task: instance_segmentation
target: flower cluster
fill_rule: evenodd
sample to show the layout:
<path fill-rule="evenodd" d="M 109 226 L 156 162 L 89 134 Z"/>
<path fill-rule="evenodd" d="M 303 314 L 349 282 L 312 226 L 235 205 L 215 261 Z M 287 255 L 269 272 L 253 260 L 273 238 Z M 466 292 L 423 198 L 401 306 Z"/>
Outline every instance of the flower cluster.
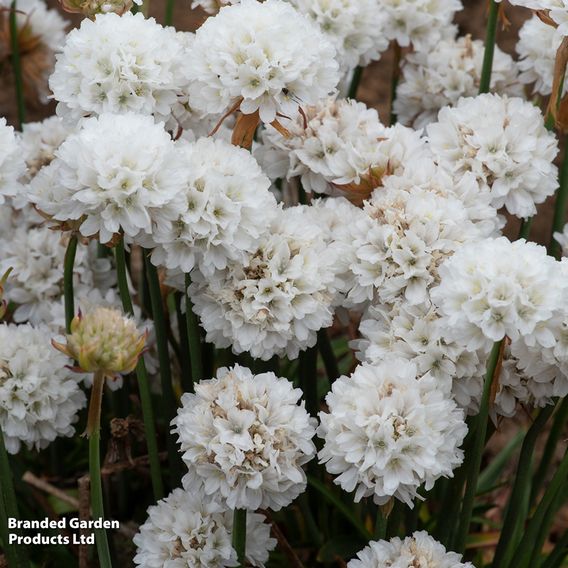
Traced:
<path fill-rule="evenodd" d="M 187 80 L 183 74 L 184 64 L 185 34 L 175 32 L 174 28 L 164 28 L 153 19 L 145 19 L 141 13 L 134 15 L 127 13 L 122 16 L 112 13 L 97 15 L 95 20 L 84 19 L 79 28 L 70 32 L 61 53 L 57 54 L 57 62 L 49 83 L 58 104 L 57 113 L 71 120 L 94 114 L 134 112 L 146 115 L 155 115 L 158 119 L 166 120 L 177 102 L 178 92 L 187 88 Z"/>
<path fill-rule="evenodd" d="M 462 98 L 454 108 L 445 107 L 440 111 L 437 122 L 429 125 L 427 129 L 430 146 L 439 164 L 458 178 L 468 171 L 473 172 L 484 189 L 491 194 L 493 205 L 498 208 L 504 206 L 511 214 L 526 218 L 536 214 L 535 204 L 541 203 L 558 188 L 557 169 L 553 162 L 559 149 L 555 135 L 545 128 L 541 111 L 531 103 L 521 99 L 491 94 L 486 94 L 471 98 Z M 483 121 L 478 120 L 480 116 L 484 117 Z"/>
<path fill-rule="evenodd" d="M 377 111 L 368 108 L 362 103 L 352 100 L 330 98 L 306 109 L 305 115 L 306 125 L 303 117 L 286 126 L 292 135 L 284 139 L 275 129 L 268 127 L 263 133 L 263 145 L 256 149 L 256 156 L 272 178 L 300 178 L 305 190 L 335 195 L 340 191 L 368 194 L 379 185 L 384 175 L 400 172 L 410 158 L 416 159 L 427 155 L 426 143 L 417 132 L 399 125 L 389 128 L 381 124 Z"/>
<path fill-rule="evenodd" d="M 70 359 L 54 350 L 49 343 L 50 329 L 41 326 L 0 324 L 0 408 L 0 424 L 8 452 L 14 454 L 19 451 L 22 443 L 30 449 L 43 449 L 58 436 L 71 437 L 75 431 L 73 424 L 78 420 L 78 413 L 85 405 L 86 399 L 73 372 L 69 370 Z"/>
<path fill-rule="evenodd" d="M 402 76 L 397 88 L 394 110 L 399 121 L 403 124 L 417 128 L 421 128 L 435 121 L 439 110 L 446 106 L 455 106 L 460 97 L 470 97 L 478 94 L 484 53 L 484 44 L 479 40 L 472 40 L 470 36 L 444 39 L 428 50 L 412 52 L 406 56 L 402 69 Z M 495 51 L 491 77 L 491 91 L 514 96 L 523 96 L 523 90 L 516 65 L 512 58 L 497 47 Z"/>
<path fill-rule="evenodd" d="M 255 0 L 243 0 L 240 4 L 226 7 L 217 15 L 209 19 L 197 30 L 191 53 L 186 62 L 185 70 L 190 81 L 189 90 L 191 104 L 198 110 L 208 114 L 215 114 L 238 108 L 245 114 L 252 114 L 258 111 L 262 122 L 273 123 L 278 112 L 289 116 L 295 114 L 299 106 L 313 104 L 334 90 L 339 80 L 338 64 L 335 59 L 335 49 L 318 28 L 283 0 L 270 0 L 260 3 Z"/>
<path fill-rule="evenodd" d="M 153 228 L 151 238 L 156 244 L 152 257 L 153 263 L 188 273 L 198 264 L 202 273 L 210 273 L 216 269 L 224 269 L 229 261 L 242 261 L 250 251 L 254 249 L 257 241 L 276 214 L 276 202 L 269 190 L 270 182 L 249 152 L 231 145 L 221 140 L 203 138 L 192 144 L 182 144 L 178 152 L 187 169 L 182 186 L 161 216 L 167 219 Z"/>
<path fill-rule="evenodd" d="M 292 502 L 306 487 L 306 477 L 301 465 L 309 462 L 316 453 L 312 439 L 315 433 L 314 421 L 304 409 L 304 403 L 297 404 L 302 394 L 299 389 L 294 389 L 289 381 L 270 372 L 255 375 L 248 369 L 237 365 L 231 369 L 224 368 L 219 370 L 216 378 L 198 383 L 195 394 L 185 393 L 182 398 L 182 406 L 173 422 L 174 432 L 178 435 L 183 458 L 189 470 L 184 479 L 184 486 L 191 492 L 203 489 L 206 495 L 214 496 L 232 509 L 239 508 L 254 510 L 260 507 L 278 510 Z"/>
<path fill-rule="evenodd" d="M 515 341 L 521 337 L 529 344 L 550 347 L 554 345 L 554 339 L 544 323 L 550 320 L 558 303 L 558 297 L 566 287 L 558 262 L 548 256 L 544 247 L 522 240 L 510 242 L 505 236 L 464 245 L 440 267 L 441 284 L 430 293 L 445 318 L 445 323 L 457 339 L 464 342 L 469 348 L 474 349 L 502 339 L 506 336 Z"/>
<path fill-rule="evenodd" d="M 447 552 L 445 547 L 424 531 L 416 531 L 412 536 L 402 539 L 395 537 L 389 541 L 372 541 L 367 547 L 357 554 L 357 559 L 348 562 L 348 568 L 433 568 L 474 568 L 470 562 L 463 563 L 461 555 L 453 552 Z"/>
<path fill-rule="evenodd" d="M 268 360 L 275 355 L 297 358 L 299 351 L 315 345 L 317 331 L 331 325 L 333 316 L 332 304 L 335 300 L 335 248 L 328 245 L 325 228 L 310 224 L 306 206 L 279 210 L 275 219 L 261 238 L 256 248 L 241 262 L 228 262 L 226 268 L 206 277 L 197 272 L 189 290 L 195 311 L 200 317 L 209 341 L 221 348 L 231 346 L 235 353 L 249 352 L 253 357 Z"/>
<path fill-rule="evenodd" d="M 416 366 L 403 360 L 391 358 L 377 365 L 361 364 L 350 377 L 343 376 L 334 382 L 331 393 L 325 398 L 330 412 L 320 414 L 321 423 L 317 432 L 324 441 L 324 446 L 318 455 L 328 472 L 337 476 L 334 481 L 347 491 L 355 491 L 355 502 L 371 495 L 377 504 L 386 504 L 393 496 L 413 508 L 413 499 L 418 496 L 417 490 L 423 483 L 428 491 L 440 476 L 452 476 L 452 470 L 461 464 L 464 454 L 459 448 L 467 431 L 463 413 L 449 397 L 439 390 L 435 379 L 427 373 L 418 380 Z"/>
<path fill-rule="evenodd" d="M 167 497 L 148 509 L 148 518 L 133 539 L 138 550 L 133 563 L 144 568 L 163 568 L 164 566 L 215 567 L 236 566 L 236 553 L 231 544 L 233 517 L 229 511 L 200 491 L 190 492 L 177 488 Z M 268 553 L 276 546 L 276 541 L 270 537 L 270 525 L 265 522 L 262 514 L 248 513 L 247 518 L 246 560 L 253 566 L 261 568 L 268 559 Z"/>

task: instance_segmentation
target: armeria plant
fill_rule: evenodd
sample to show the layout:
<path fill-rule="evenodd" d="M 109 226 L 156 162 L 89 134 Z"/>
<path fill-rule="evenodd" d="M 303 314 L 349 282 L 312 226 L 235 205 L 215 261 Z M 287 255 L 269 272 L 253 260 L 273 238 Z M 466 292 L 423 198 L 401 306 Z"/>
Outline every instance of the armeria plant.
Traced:
<path fill-rule="evenodd" d="M 181 32 L 182 3 L 133 0 L 89 1 L 0 0 L 1 92 L 13 93 L 14 120 L 0 117 L 0 563 L 19 568 L 46 566 L 177 568 L 261 567 L 436 568 L 558 568 L 568 565 L 566 432 L 568 417 L 568 160 L 564 159 L 567 125 L 568 8 L 558 0 L 513 1 L 507 15 L 530 15 L 520 30 L 516 59 L 496 45 L 506 7 L 490 0 L 484 40 L 460 34 L 453 18 L 462 7 L 460 0 L 192 0 L 200 27 Z M 377 111 L 356 98 L 377 62 L 387 70 L 389 103 Z M 94 544 L 69 538 L 73 517 L 94 521 Z M 23 526 L 48 518 L 49 546 L 37 547 Z M 26 121 L 50 97 L 56 112 L 39 123 Z M 64 12 L 75 14 L 73 30 Z"/>

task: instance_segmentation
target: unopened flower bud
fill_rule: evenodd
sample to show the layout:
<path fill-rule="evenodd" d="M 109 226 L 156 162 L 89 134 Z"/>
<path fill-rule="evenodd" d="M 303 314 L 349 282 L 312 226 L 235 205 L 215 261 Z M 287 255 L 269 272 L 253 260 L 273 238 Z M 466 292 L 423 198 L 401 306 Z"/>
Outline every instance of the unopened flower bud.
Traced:
<path fill-rule="evenodd" d="M 71 332 L 67 337 L 67 344 L 63 345 L 53 342 L 55 347 L 77 361 L 80 368 L 86 372 L 101 372 L 108 376 L 117 373 L 128 373 L 133 371 L 144 349 L 147 334 L 140 334 L 136 327 L 134 321 L 122 315 L 118 310 L 100 307 L 86 314 L 80 314 L 74 318 L 71 324 Z"/>

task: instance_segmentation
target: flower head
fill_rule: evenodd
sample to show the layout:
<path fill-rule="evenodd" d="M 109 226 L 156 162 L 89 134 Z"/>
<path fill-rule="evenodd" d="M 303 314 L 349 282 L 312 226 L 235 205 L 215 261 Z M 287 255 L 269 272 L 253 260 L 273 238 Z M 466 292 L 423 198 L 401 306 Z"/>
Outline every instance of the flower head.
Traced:
<path fill-rule="evenodd" d="M 187 81 L 183 72 L 183 62 L 185 46 L 185 34 L 176 32 L 173 28 L 164 28 L 152 18 L 146 19 L 141 12 L 135 15 L 128 12 L 122 16 L 112 13 L 98 15 L 95 20 L 84 19 L 80 27 L 71 31 L 67 37 L 62 52 L 58 54 L 54 72 L 50 78 L 50 87 L 58 103 L 57 114 L 72 119 L 106 113 L 121 113 L 132 112 L 145 115 L 154 115 L 159 120 L 166 120 L 177 101 L 178 93 L 184 91 Z"/>
<path fill-rule="evenodd" d="M 397 95 L 393 106 L 398 119 L 403 124 L 417 128 L 421 128 L 435 121 L 439 110 L 446 106 L 455 106 L 460 97 L 468 97 L 478 95 L 484 52 L 483 42 L 479 40 L 472 40 L 469 35 L 456 38 L 448 38 L 437 42 L 435 46 L 423 51 L 415 51 L 407 55 L 401 70 L 402 76 L 397 88 Z M 511 57 L 496 47 L 491 76 L 491 91 L 512 96 L 523 96 L 523 87 L 519 80 L 517 66 Z"/>
<path fill-rule="evenodd" d="M 292 502 L 305 488 L 307 478 L 301 466 L 311 460 L 315 453 L 315 447 L 312 441 L 315 431 L 315 419 L 310 418 L 304 407 L 304 403 L 297 404 L 301 397 L 301 390 L 293 388 L 288 379 L 276 377 L 272 372 L 253 375 L 249 369 L 237 365 L 231 369 L 224 368 L 219 370 L 216 378 L 200 382 L 195 389 L 195 394 L 185 393 L 182 398 L 182 406 L 173 422 L 174 432 L 178 435 L 183 458 L 189 470 L 184 479 L 184 485 L 190 491 L 204 490 L 205 494 L 213 496 L 231 509 L 237 508 L 254 510 L 260 507 L 278 510 Z"/>
<path fill-rule="evenodd" d="M 334 481 L 346 491 L 355 491 L 355 502 L 372 495 L 377 504 L 386 504 L 393 496 L 412 507 L 420 485 L 424 484 L 427 491 L 440 476 L 452 476 L 452 470 L 461 464 L 464 454 L 459 448 L 467 431 L 463 412 L 448 395 L 438 388 L 436 380 L 428 374 L 417 380 L 416 366 L 403 360 L 392 358 L 377 365 L 361 364 L 350 377 L 343 376 L 334 382 L 331 393 L 325 398 L 330 412 L 320 414 L 320 424 L 317 433 L 324 441 L 324 446 L 318 455 L 321 463 L 325 463 L 328 472 L 337 476 Z"/>
<path fill-rule="evenodd" d="M 447 552 L 445 547 L 424 531 L 418 531 L 403 540 L 397 537 L 393 538 L 389 541 L 373 541 L 365 548 L 357 554 L 357 559 L 352 560 L 347 564 L 348 568 L 388 568 L 392 567 L 401 568 L 475 568 L 470 562 L 463 563 L 461 555 L 453 552 Z"/>
<path fill-rule="evenodd" d="M 85 406 L 86 398 L 81 390 L 76 376 L 68 368 L 70 361 L 67 357 L 53 349 L 49 343 L 50 330 L 46 326 L 16 325 L 0 324 L 0 420 L 0 424 L 8 452 L 16 454 L 23 443 L 30 449 L 43 449 L 58 436 L 71 436 L 75 433 L 73 425 L 78 419 L 78 411 Z"/>
<path fill-rule="evenodd" d="M 187 59 L 186 72 L 190 80 L 189 90 L 191 102 L 199 111 L 214 114 L 237 108 L 246 115 L 258 112 L 262 121 L 268 123 L 274 122 L 278 113 L 289 116 L 297 112 L 299 105 L 305 106 L 313 104 L 333 91 L 339 80 L 338 65 L 335 59 L 335 50 L 318 28 L 286 2 L 279 0 L 268 0 L 262 3 L 255 0 L 243 0 L 240 4 L 224 8 L 215 16 L 207 20 L 197 31 L 191 54 Z"/>
<path fill-rule="evenodd" d="M 336 252 L 333 246 L 328 245 L 327 230 L 315 223 L 307 205 L 278 210 L 276 217 L 262 235 L 254 249 L 243 260 L 229 261 L 225 269 L 206 276 L 196 271 L 189 291 L 194 305 L 194 309 L 207 333 L 207 340 L 221 348 L 231 346 L 236 355 L 247 350 L 253 357 L 267 360 L 276 354 L 296 358 L 300 351 L 316 344 L 317 330 L 331 326 L 335 296 L 335 274 Z"/>
<path fill-rule="evenodd" d="M 114 235 L 122 231 L 128 237 L 132 238 L 142 231 L 151 233 L 153 216 L 160 214 L 162 209 L 183 189 L 186 166 L 174 143 L 161 124 L 155 124 L 151 117 L 132 114 L 114 115 L 105 114 L 85 121 L 81 130 L 69 136 L 56 152 L 57 158 L 35 177 L 31 185 L 29 198 L 41 211 L 59 221 L 76 221 L 83 236 L 92 236 L 98 233 L 100 241 L 104 243 L 111 241 Z"/>
<path fill-rule="evenodd" d="M 473 350 L 508 336 L 513 342 L 522 337 L 529 343 L 545 346 L 550 342 L 550 334 L 541 325 L 551 318 L 558 304 L 558 297 L 566 287 L 558 262 L 548 255 L 544 247 L 522 240 L 511 242 L 504 237 L 465 244 L 440 266 L 440 285 L 431 292 L 432 299 L 445 317 L 446 330 Z"/>
<path fill-rule="evenodd" d="M 121 15 L 131 9 L 134 4 L 141 6 L 144 0 L 58 0 L 65 11 L 73 13 L 79 13 L 91 17 L 97 14 L 113 12 Z"/>
<path fill-rule="evenodd" d="M 206 567 L 215 567 L 236 566 L 236 553 L 231 544 L 233 513 L 202 492 L 188 491 L 178 488 L 167 497 L 148 509 L 148 518 L 133 539 L 137 547 L 134 563 L 145 568 L 161 568 L 165 566 Z M 247 522 L 246 557 L 251 566 L 262 567 L 267 560 L 269 551 L 275 547 L 276 541 L 270 537 L 270 526 L 263 515 L 248 511 Z"/>
<path fill-rule="evenodd" d="M 541 203 L 558 188 L 557 169 L 553 162 L 558 151 L 558 142 L 554 134 L 546 130 L 541 110 L 531 103 L 520 98 L 510 98 L 493 94 L 484 94 L 473 98 L 462 98 L 454 108 L 446 107 L 440 111 L 437 122 L 429 125 L 427 129 L 430 146 L 439 165 L 458 179 L 466 172 L 472 172 L 477 178 L 484 191 L 490 193 L 494 207 L 499 208 L 505 206 L 511 214 L 526 218 L 536 213 L 535 204 Z M 480 116 L 484 117 L 483 121 L 478 120 Z"/>
<path fill-rule="evenodd" d="M 126 374 L 133 371 L 145 347 L 146 335 L 139 333 L 133 320 L 124 317 L 118 310 L 101 307 L 85 314 L 80 314 L 72 320 L 70 329 L 71 333 L 66 336 L 66 346 L 53 342 L 56 348 L 78 362 L 80 368 L 86 372 L 102 372 L 109 375 L 119 373 Z"/>

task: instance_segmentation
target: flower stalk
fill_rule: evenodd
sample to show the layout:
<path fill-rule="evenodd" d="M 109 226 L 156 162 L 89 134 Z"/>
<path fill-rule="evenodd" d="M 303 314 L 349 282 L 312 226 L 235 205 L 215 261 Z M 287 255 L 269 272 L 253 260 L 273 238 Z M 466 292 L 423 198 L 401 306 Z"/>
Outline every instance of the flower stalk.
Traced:
<path fill-rule="evenodd" d="M 247 509 L 235 509 L 233 515 L 232 544 L 237 554 L 238 566 L 244 568 L 246 560 L 246 529 Z"/>
<path fill-rule="evenodd" d="M 485 48 L 479 87 L 479 93 L 481 94 L 490 92 L 491 78 L 493 63 L 495 48 L 498 17 L 500 8 L 500 4 L 494 0 L 490 0 L 488 20 L 486 29 Z"/>
<path fill-rule="evenodd" d="M 154 498 L 158 501 L 164 497 L 164 491 L 157 442 L 157 436 L 150 387 L 143 355 L 138 361 L 136 368 L 136 375 L 139 389 L 146 439 Z M 128 286 L 127 271 L 124 244 L 122 238 L 115 248 L 116 266 L 119 292 L 124 310 L 128 315 L 133 316 L 133 307 Z"/>
<path fill-rule="evenodd" d="M 497 373 L 504 343 L 504 339 L 493 345 L 488 361 L 479 413 L 474 423 L 474 439 L 471 449 L 472 454 L 467 473 L 466 486 L 459 523 L 459 527 L 456 538 L 455 551 L 460 552 L 464 550 L 471 520 L 479 473 L 486 438 L 490 399 L 494 380 L 498 379 Z"/>
<path fill-rule="evenodd" d="M 64 282 L 63 280 L 65 310 L 66 332 L 70 333 L 71 322 L 75 316 L 74 297 L 74 285 L 73 281 L 74 277 L 74 266 L 78 242 L 77 236 L 72 234 L 67 245 L 64 261 Z"/>
<path fill-rule="evenodd" d="M 104 519 L 104 512 L 103 495 L 100 462 L 100 428 L 102 400 L 105 378 L 104 371 L 96 371 L 94 377 L 89 406 L 87 427 L 86 434 L 89 440 L 89 465 L 92 515 L 94 519 Z M 98 557 L 101 568 L 111 568 L 112 564 L 106 529 L 95 529 L 95 535 Z"/>

